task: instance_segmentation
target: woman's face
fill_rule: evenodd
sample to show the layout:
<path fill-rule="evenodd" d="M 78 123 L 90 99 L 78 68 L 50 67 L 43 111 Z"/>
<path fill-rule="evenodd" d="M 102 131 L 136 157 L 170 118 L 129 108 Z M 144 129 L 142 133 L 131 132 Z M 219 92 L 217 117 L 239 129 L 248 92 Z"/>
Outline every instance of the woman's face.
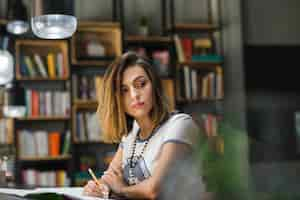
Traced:
<path fill-rule="evenodd" d="M 148 76 L 143 68 L 137 65 L 135 65 L 126 69 L 123 74 L 122 78 L 121 89 L 123 104 L 126 113 L 136 119 L 141 119 L 149 117 L 149 114 L 153 106 L 152 101 L 152 84 Z"/>

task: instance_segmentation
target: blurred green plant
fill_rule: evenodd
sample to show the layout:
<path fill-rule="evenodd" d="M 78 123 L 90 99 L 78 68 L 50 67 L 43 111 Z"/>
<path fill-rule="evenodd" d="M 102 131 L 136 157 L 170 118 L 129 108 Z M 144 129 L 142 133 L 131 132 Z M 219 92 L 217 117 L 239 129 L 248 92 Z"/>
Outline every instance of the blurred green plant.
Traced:
<path fill-rule="evenodd" d="M 217 199 L 228 199 L 232 200 L 237 199 L 250 199 L 249 174 L 248 152 L 247 135 L 245 131 L 235 127 L 229 121 L 220 121 L 218 127 L 218 136 L 214 137 L 207 137 L 203 132 L 201 134 L 197 152 L 195 155 L 199 166 L 201 166 L 202 174 L 208 191 L 215 193 Z"/>

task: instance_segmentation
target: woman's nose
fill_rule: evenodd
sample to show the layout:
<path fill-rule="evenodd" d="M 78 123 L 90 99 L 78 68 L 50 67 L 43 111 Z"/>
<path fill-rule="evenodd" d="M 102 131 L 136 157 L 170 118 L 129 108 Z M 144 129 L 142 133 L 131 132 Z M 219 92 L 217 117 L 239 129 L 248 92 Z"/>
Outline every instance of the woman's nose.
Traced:
<path fill-rule="evenodd" d="M 131 98 L 135 99 L 136 98 L 139 96 L 139 93 L 137 89 L 133 88 L 130 89 L 130 94 Z"/>

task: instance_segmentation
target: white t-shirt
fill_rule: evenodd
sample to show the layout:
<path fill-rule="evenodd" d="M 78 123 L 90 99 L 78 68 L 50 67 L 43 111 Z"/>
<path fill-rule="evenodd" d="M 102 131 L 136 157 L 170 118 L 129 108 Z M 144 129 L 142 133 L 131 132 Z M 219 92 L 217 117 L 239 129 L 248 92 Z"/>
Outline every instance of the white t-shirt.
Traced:
<path fill-rule="evenodd" d="M 122 164 L 124 180 L 129 184 L 129 165 L 132 154 L 133 148 L 134 143 L 137 137 L 135 152 L 133 160 L 137 159 L 137 163 L 133 169 L 133 173 L 138 182 L 139 182 L 151 176 L 155 170 L 157 165 L 157 161 L 161 150 L 164 144 L 171 142 L 172 143 L 181 143 L 189 145 L 193 148 L 197 144 L 197 140 L 199 133 L 199 129 L 195 123 L 189 115 L 181 113 L 171 115 L 168 119 L 153 132 L 144 151 L 144 152 L 141 156 L 141 152 L 145 145 L 146 140 L 141 140 L 138 135 L 139 133 L 139 128 L 138 124 L 134 121 L 133 128 L 127 136 L 123 136 L 120 146 L 123 150 L 122 160 Z"/>

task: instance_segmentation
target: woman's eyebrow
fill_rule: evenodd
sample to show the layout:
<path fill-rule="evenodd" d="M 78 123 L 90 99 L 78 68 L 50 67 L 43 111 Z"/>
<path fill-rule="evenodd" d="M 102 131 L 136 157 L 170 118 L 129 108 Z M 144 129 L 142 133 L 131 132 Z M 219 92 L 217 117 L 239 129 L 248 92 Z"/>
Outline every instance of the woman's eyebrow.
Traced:
<path fill-rule="evenodd" d="M 141 75 L 139 76 L 138 76 L 131 81 L 133 83 L 134 83 L 140 79 L 146 78 L 144 77 L 146 76 Z M 121 86 L 126 86 L 126 83 L 122 83 Z"/>
<path fill-rule="evenodd" d="M 132 82 L 135 82 L 139 80 L 140 79 L 144 79 L 145 77 L 141 75 L 141 76 L 136 77 Z"/>

